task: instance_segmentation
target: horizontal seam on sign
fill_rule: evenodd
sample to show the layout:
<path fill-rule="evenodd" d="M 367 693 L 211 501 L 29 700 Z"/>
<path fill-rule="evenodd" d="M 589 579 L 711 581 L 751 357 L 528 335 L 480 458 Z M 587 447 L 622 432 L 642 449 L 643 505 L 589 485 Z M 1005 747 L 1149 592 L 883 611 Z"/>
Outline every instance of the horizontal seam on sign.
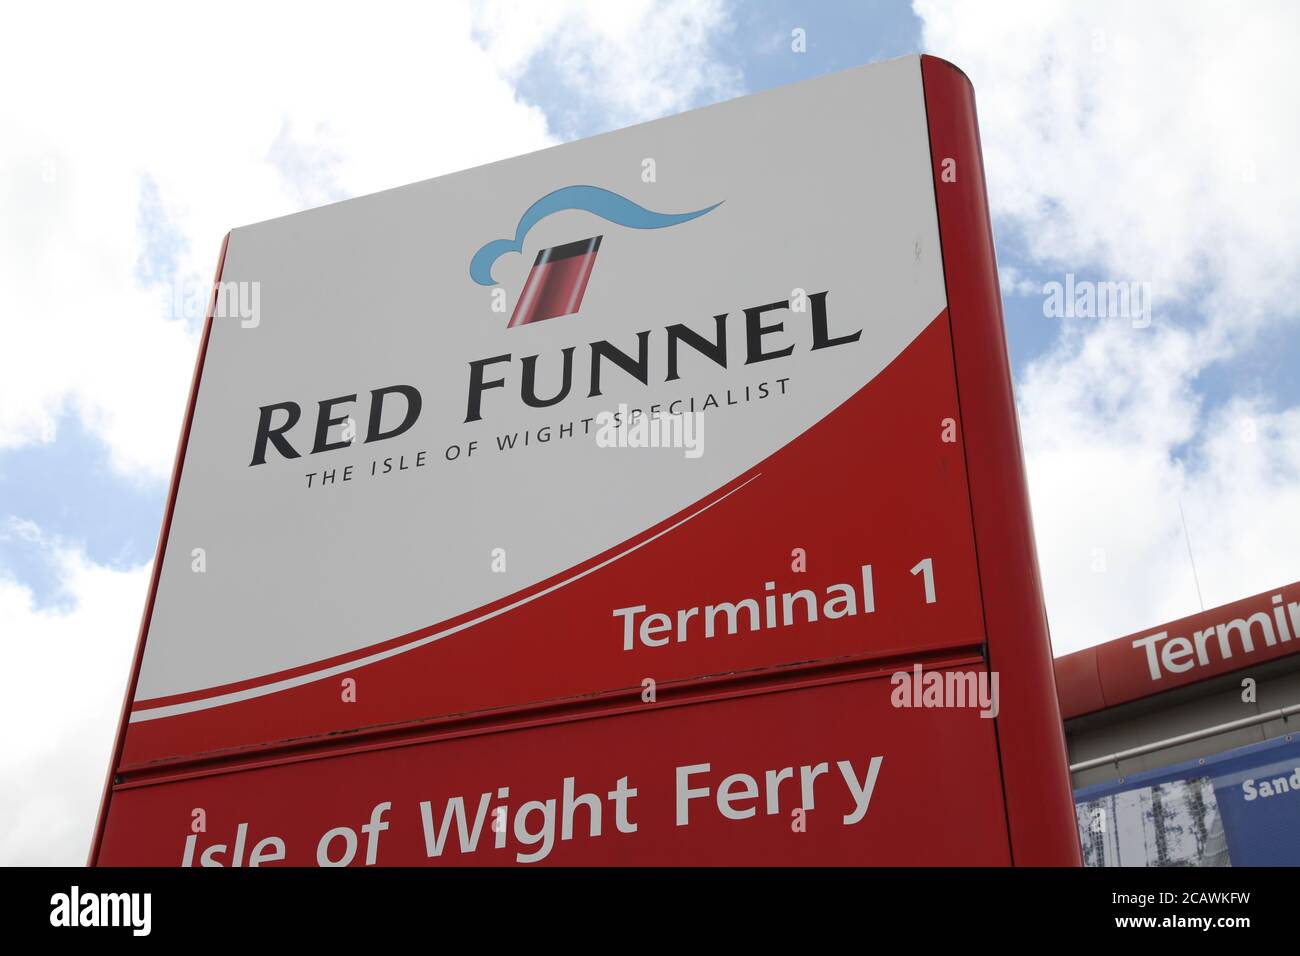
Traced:
<path fill-rule="evenodd" d="M 506 613 L 556 591 L 621 559 L 660 538 L 730 497 L 761 476 L 757 473 L 736 487 L 672 525 L 621 552 L 566 579 L 510 604 L 439 632 L 415 640 L 406 644 L 317 671 L 230 693 L 182 703 L 132 711 L 130 723 L 139 723 L 207 709 L 275 693 L 349 671 L 417 649 Z"/>
<path fill-rule="evenodd" d="M 380 739 L 371 734 L 342 741 L 321 738 L 293 743 L 277 742 L 264 748 L 203 754 L 196 759 L 129 767 L 132 778 L 115 786 L 116 790 L 138 789 L 188 779 L 262 769 L 266 767 L 342 757 L 490 734 L 521 732 L 564 724 L 626 716 L 645 709 L 639 698 L 634 704 L 605 701 L 609 706 L 599 710 L 567 710 L 557 715 L 538 715 L 526 708 L 503 715 L 486 713 L 473 716 L 486 719 L 472 722 L 454 721 L 444 726 L 427 722 L 385 729 Z M 694 678 L 684 681 L 685 696 L 660 697 L 656 709 L 694 706 L 742 699 L 762 694 L 783 693 L 866 680 L 885 680 L 902 662 L 919 663 L 932 672 L 986 663 L 973 645 L 879 658 L 851 659 L 844 662 L 850 669 L 842 671 L 838 662 L 833 672 L 778 674 L 774 682 L 771 673 L 755 672 L 741 676 L 756 682 L 725 686 Z M 572 697 L 563 703 L 576 703 Z"/>

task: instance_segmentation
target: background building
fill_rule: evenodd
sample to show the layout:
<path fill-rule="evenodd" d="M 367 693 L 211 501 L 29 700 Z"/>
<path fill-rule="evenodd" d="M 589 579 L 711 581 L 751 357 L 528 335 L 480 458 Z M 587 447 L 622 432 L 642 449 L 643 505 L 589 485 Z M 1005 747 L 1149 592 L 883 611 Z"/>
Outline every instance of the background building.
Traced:
<path fill-rule="evenodd" d="M 1292 584 L 1056 659 L 1055 669 L 1069 752 L 1084 859 L 1087 865 L 1300 865 L 1300 605 L 1300 584 Z"/>

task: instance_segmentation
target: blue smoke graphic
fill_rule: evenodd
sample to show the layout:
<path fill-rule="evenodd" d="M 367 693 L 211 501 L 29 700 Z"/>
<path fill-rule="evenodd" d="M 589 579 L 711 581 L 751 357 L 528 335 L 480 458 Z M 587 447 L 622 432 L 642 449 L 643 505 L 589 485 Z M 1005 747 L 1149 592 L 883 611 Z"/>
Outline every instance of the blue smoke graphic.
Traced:
<path fill-rule="evenodd" d="M 618 194 L 602 188 L 588 185 L 574 185 L 555 190 L 540 199 L 527 209 L 520 220 L 513 239 L 498 239 L 488 242 L 475 253 L 470 264 L 470 277 L 478 284 L 488 286 L 496 284 L 491 274 L 492 267 L 500 256 L 510 252 L 521 253 L 527 233 L 541 220 L 555 213 L 568 210 L 586 211 L 617 225 L 638 229 L 658 229 L 689 221 L 704 215 L 716 208 L 721 202 L 692 212 L 669 214 L 654 212 Z"/>

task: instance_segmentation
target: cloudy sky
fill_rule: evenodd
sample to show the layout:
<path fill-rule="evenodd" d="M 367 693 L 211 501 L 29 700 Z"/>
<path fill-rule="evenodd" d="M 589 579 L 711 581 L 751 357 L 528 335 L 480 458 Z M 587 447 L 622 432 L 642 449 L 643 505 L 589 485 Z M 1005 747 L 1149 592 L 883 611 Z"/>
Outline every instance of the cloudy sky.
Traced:
<path fill-rule="evenodd" d="M 872 61 L 927 50 L 959 64 L 976 87 L 1036 527 L 1055 649 L 1060 654 L 1300 578 L 1300 343 L 1300 185 L 1294 91 L 1300 87 L 1300 8 L 1294 4 L 825 2 L 808 11 L 800 3 L 664 2 L 398 5 L 372 1 L 360 7 L 313 4 L 311 16 L 270 4 L 23 4 L 9 11 L 0 86 L 0 286 L 8 303 L 0 315 L 0 637 L 9 669 L 0 701 L 0 863 L 84 861 L 135 640 L 208 289 L 223 234 L 230 228 Z M 1045 316 L 1045 284 L 1134 281 L 1150 291 L 1151 319 Z M 792 30 L 805 31 L 806 52 L 792 51 Z"/>

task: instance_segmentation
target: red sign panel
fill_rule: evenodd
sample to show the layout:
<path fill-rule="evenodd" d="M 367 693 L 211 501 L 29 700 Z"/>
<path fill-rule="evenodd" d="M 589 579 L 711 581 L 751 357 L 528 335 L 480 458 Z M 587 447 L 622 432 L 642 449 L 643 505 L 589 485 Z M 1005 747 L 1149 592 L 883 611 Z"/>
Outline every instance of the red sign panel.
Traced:
<path fill-rule="evenodd" d="M 404 745 L 121 790 L 104 843 L 103 856 L 116 864 L 231 865 L 762 865 L 777 862 L 810 865 L 1000 865 L 1010 862 L 992 721 L 974 712 L 895 707 L 889 677 L 879 676 L 700 703 L 645 707 L 618 715 Z"/>

